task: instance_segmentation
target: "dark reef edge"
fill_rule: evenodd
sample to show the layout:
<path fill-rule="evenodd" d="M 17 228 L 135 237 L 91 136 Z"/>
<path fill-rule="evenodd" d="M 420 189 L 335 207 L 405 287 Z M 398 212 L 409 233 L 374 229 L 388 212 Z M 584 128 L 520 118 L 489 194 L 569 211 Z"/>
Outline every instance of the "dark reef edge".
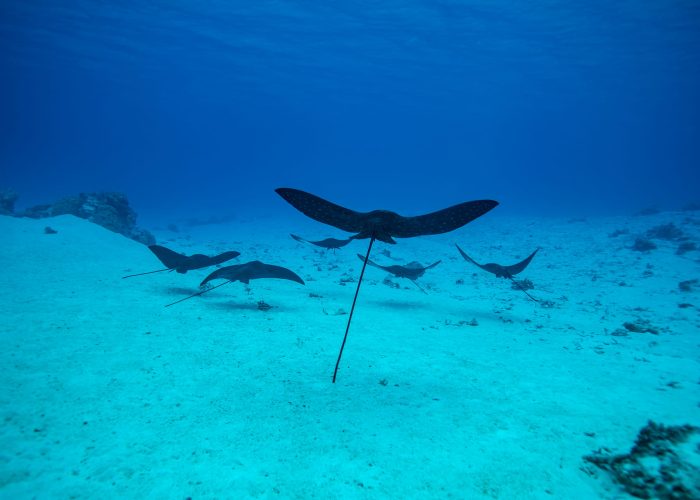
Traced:
<path fill-rule="evenodd" d="M 38 219 L 69 214 L 84 219 L 146 245 L 155 244 L 155 237 L 148 231 L 136 225 L 137 213 L 131 208 L 126 194 L 115 192 L 102 192 L 82 193 L 62 198 L 50 204 L 37 205 L 19 212 L 15 212 L 15 203 L 19 196 L 12 190 L 0 191 L 0 215 Z"/>

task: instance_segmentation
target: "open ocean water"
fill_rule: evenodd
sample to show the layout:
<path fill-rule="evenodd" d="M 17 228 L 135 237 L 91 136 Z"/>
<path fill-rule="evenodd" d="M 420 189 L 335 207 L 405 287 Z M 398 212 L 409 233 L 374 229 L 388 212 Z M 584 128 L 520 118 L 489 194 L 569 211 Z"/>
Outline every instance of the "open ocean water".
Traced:
<path fill-rule="evenodd" d="M 435 0 L 324 2 L 273 1 L 133 2 L 0 1 L 0 258 L 0 498 L 700 498 L 700 8 L 698 1 L 537 2 Z"/>

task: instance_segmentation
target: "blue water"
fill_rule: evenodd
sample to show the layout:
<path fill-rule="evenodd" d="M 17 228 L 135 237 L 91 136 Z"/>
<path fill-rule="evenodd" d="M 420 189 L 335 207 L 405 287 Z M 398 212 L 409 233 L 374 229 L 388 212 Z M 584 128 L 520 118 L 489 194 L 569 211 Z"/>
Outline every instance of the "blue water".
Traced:
<path fill-rule="evenodd" d="M 700 198 L 700 4 L 695 1 L 551 2 L 476 1 L 230 2 L 51 2 L 10 0 L 0 3 L 0 185 L 18 191 L 22 207 L 82 191 L 116 190 L 126 192 L 139 214 L 246 210 L 260 206 L 289 210 L 274 196 L 273 188 L 284 185 L 310 190 L 360 209 L 382 207 L 414 212 L 474 198 L 498 198 L 503 213 L 629 213 L 650 205 L 673 209 Z"/>
<path fill-rule="evenodd" d="M 628 498 L 619 479 L 582 458 L 596 452 L 626 453 L 648 420 L 672 426 L 700 423 L 698 336 L 700 329 L 700 212 L 671 211 L 700 200 L 700 1 L 417 1 L 74 1 L 1 0 L 0 5 L 0 212 L 5 188 L 19 193 L 18 210 L 82 192 L 123 191 L 156 242 L 188 255 L 240 251 L 226 266 L 258 260 L 289 269 L 301 278 L 293 281 L 224 273 L 235 282 L 207 293 L 199 288 L 213 268 L 168 273 L 145 246 L 70 214 L 44 219 L 0 216 L 0 498 L 596 498 Z M 499 200 L 498 208 L 452 233 L 413 239 L 411 226 L 429 232 L 457 216 L 391 224 L 398 245 L 360 238 L 333 252 L 290 239 L 346 238 L 353 233 L 305 217 L 274 193 L 281 185 L 301 189 L 357 210 L 388 208 L 410 216 L 477 199 Z M 638 466 L 668 486 L 673 473 L 687 484 L 698 477 L 700 435 L 690 441 L 638 446 L 633 463 L 614 461 L 636 485 L 643 483 Z M 80 216 L 117 230 L 114 211 L 91 200 L 80 201 Z M 411 263 L 436 264 L 414 283 L 381 270 Z M 540 249 L 514 284 L 489 272 L 521 261 Z M 455 244 L 483 265 L 477 267 L 458 254 Z M 647 217 L 631 215 L 649 206 L 662 210 Z"/>

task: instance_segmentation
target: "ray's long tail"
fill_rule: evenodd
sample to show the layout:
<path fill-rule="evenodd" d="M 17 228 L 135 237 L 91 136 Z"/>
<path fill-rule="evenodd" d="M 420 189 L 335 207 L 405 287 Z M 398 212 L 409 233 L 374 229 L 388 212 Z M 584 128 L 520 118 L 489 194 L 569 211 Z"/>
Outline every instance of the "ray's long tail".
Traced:
<path fill-rule="evenodd" d="M 364 274 L 375 238 L 371 237 L 367 252 L 363 262 L 363 266 L 360 275 L 353 301 L 347 324 L 346 329 L 337 360 L 334 371 L 332 382 L 335 383 L 339 366 L 348 334 L 356 303 Z"/>

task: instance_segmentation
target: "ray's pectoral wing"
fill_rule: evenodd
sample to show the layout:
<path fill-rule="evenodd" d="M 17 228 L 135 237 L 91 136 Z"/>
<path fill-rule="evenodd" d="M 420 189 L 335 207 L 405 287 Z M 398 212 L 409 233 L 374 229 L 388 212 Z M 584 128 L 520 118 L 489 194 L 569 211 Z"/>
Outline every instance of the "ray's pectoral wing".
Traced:
<path fill-rule="evenodd" d="M 177 270 L 179 272 L 184 272 L 188 270 L 200 269 L 208 266 L 213 265 L 212 259 L 208 256 L 201 254 L 193 254 L 187 258 L 185 262 L 180 265 Z"/>
<path fill-rule="evenodd" d="M 484 270 L 491 272 L 490 270 L 485 267 L 485 266 L 480 264 L 473 259 L 469 256 L 457 245 L 455 245 L 460 253 L 464 259 L 478 267 Z"/>
<path fill-rule="evenodd" d="M 279 188 L 274 190 L 285 200 L 298 210 L 307 216 L 315 220 L 332 226 L 345 231 L 357 233 L 363 230 L 363 222 L 365 218 L 365 214 L 348 209 L 330 202 L 312 194 L 303 191 L 290 188 Z"/>
<path fill-rule="evenodd" d="M 432 268 L 436 266 L 441 263 L 441 260 L 438 260 L 438 261 L 432 264 L 431 264 L 424 268 L 424 270 L 427 270 Z"/>
<path fill-rule="evenodd" d="M 269 278 L 283 279 L 297 282 L 303 285 L 305 284 L 302 278 L 292 271 L 286 268 L 279 266 L 260 263 L 254 271 L 252 271 L 249 277 L 250 279 Z"/>
<path fill-rule="evenodd" d="M 217 279 L 225 279 L 231 281 L 235 281 L 238 277 L 239 272 L 243 265 L 234 265 L 220 268 L 214 271 L 204 278 L 202 282 L 200 283 L 200 287 L 206 284 L 210 281 Z"/>
<path fill-rule="evenodd" d="M 527 258 L 520 262 L 511 266 L 506 266 L 505 268 L 511 276 L 515 275 L 523 271 L 529 264 L 536 254 L 538 252 L 539 248 L 527 257 Z"/>
<path fill-rule="evenodd" d="M 153 253 L 167 268 L 171 269 L 179 267 L 187 260 L 186 256 L 159 245 L 151 245 L 148 247 Z"/>
<path fill-rule="evenodd" d="M 395 237 L 404 238 L 426 235 L 440 234 L 450 232 L 463 226 L 491 210 L 499 204 L 492 200 L 477 200 L 463 203 L 444 209 L 424 215 L 411 217 L 401 217 L 392 228 L 391 235 Z"/>
<path fill-rule="evenodd" d="M 237 257 L 240 255 L 240 252 L 234 251 L 228 251 L 215 256 L 210 258 L 210 265 L 217 265 Z"/>
<path fill-rule="evenodd" d="M 377 264 L 368 258 L 367 261 L 367 265 L 381 269 L 386 270 L 388 270 L 383 266 Z M 365 256 L 361 255 L 362 254 L 357 254 L 358 258 L 363 262 L 365 261 Z"/>
<path fill-rule="evenodd" d="M 335 240 L 334 243 L 337 248 L 339 248 L 343 247 L 347 245 L 354 240 L 350 239 L 345 239 L 343 240 Z"/>

